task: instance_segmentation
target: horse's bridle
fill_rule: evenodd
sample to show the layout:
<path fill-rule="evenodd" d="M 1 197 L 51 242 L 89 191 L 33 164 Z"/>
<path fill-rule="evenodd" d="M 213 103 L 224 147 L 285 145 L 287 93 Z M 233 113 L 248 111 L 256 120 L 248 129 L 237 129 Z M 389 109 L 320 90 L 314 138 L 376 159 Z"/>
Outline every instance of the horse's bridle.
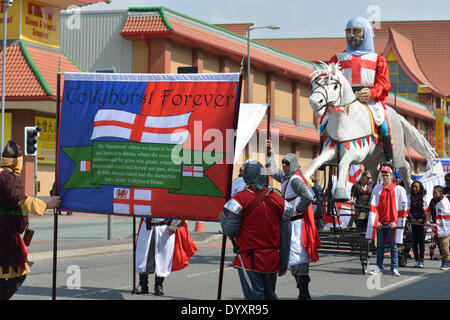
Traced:
<path fill-rule="evenodd" d="M 336 102 L 341 100 L 341 90 L 342 86 L 339 80 L 337 79 L 333 79 L 331 80 L 335 82 L 326 81 L 328 82 L 317 86 L 312 92 L 311 95 L 315 93 L 322 95 L 325 100 L 326 104 L 319 108 L 317 111 L 318 112 L 324 108 L 326 108 L 325 113 L 330 107 L 334 110 L 340 112 L 344 112 L 342 108 L 346 107 L 350 103 L 347 103 L 343 105 L 335 105 Z M 335 101 L 331 102 L 328 101 L 328 93 L 326 89 L 324 89 L 325 86 L 329 86 L 335 84 L 339 86 L 339 93 L 338 97 Z M 318 88 L 322 88 L 325 93 L 325 94 L 320 91 L 319 92 L 315 92 Z M 356 101 L 356 99 L 352 102 Z"/>

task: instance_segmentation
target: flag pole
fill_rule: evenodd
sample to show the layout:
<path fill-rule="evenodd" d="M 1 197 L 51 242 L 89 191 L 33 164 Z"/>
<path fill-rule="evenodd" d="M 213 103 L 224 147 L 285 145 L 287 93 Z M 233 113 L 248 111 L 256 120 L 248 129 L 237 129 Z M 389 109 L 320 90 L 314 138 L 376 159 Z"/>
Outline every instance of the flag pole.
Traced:
<path fill-rule="evenodd" d="M 136 218 L 133 214 L 133 238 L 132 236 L 133 244 L 133 287 L 132 294 L 135 295 L 136 293 L 136 273 L 135 269 L 136 263 Z"/>
<path fill-rule="evenodd" d="M 221 300 L 223 279 L 224 265 L 225 254 L 226 244 L 226 235 L 223 233 L 221 252 L 218 287 L 217 300 Z M 237 102 L 236 105 L 236 110 L 234 120 L 234 124 L 233 126 L 234 132 L 237 132 L 238 119 L 239 117 L 240 101 L 242 89 L 243 76 L 244 72 L 244 65 L 245 57 L 243 57 L 241 62 L 240 71 Z M 233 172 L 234 162 L 233 163 L 232 168 L 229 175 L 227 193 L 227 202 L 231 197 L 231 185 Z M 235 150 L 236 144 L 236 135 L 235 133 L 234 138 L 233 150 Z M 231 158 L 234 159 L 234 156 Z"/>
<path fill-rule="evenodd" d="M 266 129 L 267 135 L 267 140 L 271 141 L 271 104 L 270 99 L 271 101 L 270 93 L 270 91 L 268 95 L 268 99 L 267 115 L 267 131 Z M 266 144 L 266 156 L 267 158 L 270 157 L 269 147 Z M 269 185 L 270 176 L 268 173 L 266 176 L 266 183 L 268 187 Z M 269 162 L 266 163 L 266 168 L 270 167 L 269 166 Z"/>
<path fill-rule="evenodd" d="M 53 260 L 52 283 L 52 300 L 56 300 L 56 283 L 57 261 L 57 250 L 58 228 L 58 218 L 60 211 L 56 209 L 53 210 L 54 218 L 54 222 L 53 253 Z M 60 93 L 61 89 L 60 85 L 61 77 L 59 71 L 57 74 L 57 86 L 56 109 L 56 126 L 57 148 L 57 152 L 59 147 L 59 128 L 60 106 L 61 105 L 60 98 Z M 55 175 L 56 193 L 59 197 L 58 178 L 57 172 L 58 166 L 58 157 L 56 157 Z"/>

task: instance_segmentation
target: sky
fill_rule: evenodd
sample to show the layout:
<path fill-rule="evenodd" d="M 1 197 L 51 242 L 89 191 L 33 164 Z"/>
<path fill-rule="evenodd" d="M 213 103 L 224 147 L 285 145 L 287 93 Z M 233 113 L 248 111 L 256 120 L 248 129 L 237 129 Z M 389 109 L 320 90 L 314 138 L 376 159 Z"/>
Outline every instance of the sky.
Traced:
<path fill-rule="evenodd" d="M 276 25 L 281 26 L 279 30 L 260 29 L 252 31 L 252 38 L 298 38 L 321 37 L 344 37 L 344 31 L 347 21 L 355 16 L 363 16 L 376 24 L 377 21 L 433 20 L 450 20 L 450 0 L 384 0 L 380 1 L 354 0 L 328 1 L 322 0 L 188 0 L 112 0 L 110 4 L 103 3 L 86 6 L 81 10 L 119 10 L 131 7 L 152 7 L 163 6 L 205 22 L 212 24 L 239 23 L 252 23 L 256 26 Z"/>

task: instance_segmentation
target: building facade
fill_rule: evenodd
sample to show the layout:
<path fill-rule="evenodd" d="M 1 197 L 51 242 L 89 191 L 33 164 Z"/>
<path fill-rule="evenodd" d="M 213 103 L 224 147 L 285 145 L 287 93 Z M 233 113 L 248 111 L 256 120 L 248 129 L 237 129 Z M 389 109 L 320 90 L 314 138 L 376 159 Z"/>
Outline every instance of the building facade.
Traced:
<path fill-rule="evenodd" d="M 41 190 L 36 195 L 49 196 L 49 192 L 55 179 L 56 108 L 57 72 L 80 72 L 81 70 L 65 53 L 59 46 L 60 18 L 60 10 L 66 8 L 71 5 L 82 6 L 98 2 L 106 2 L 106 0 L 99 1 L 87 0 L 43 0 L 39 1 L 29 0 L 15 0 L 12 6 L 7 9 L 7 41 L 5 65 L 5 93 L 5 107 L 3 144 L 12 139 L 24 148 L 24 126 L 39 126 L 43 130 L 40 134 L 38 141 L 38 156 L 24 156 L 24 167 L 20 177 L 25 187 L 26 194 L 35 195 L 35 159 L 37 162 L 36 179 Z M 4 2 L 0 3 L 0 28 L 3 30 Z M 3 48 L 1 48 L 0 67 L 3 62 Z M 3 41 L 3 32 L 0 37 Z"/>

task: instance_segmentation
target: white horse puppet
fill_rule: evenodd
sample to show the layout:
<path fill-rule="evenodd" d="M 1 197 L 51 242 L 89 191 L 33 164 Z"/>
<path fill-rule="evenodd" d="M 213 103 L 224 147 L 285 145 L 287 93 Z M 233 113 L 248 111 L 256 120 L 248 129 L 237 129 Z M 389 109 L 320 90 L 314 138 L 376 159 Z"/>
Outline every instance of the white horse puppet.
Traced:
<path fill-rule="evenodd" d="M 317 117 L 321 118 L 323 114 L 327 113 L 327 123 L 322 125 L 326 125 L 327 139 L 324 143 L 320 155 L 311 162 L 304 175 L 307 180 L 316 170 L 326 163 L 339 161 L 339 173 L 334 198 L 341 201 L 349 200 L 345 187 L 345 182 L 350 164 L 363 164 L 369 170 L 376 181 L 378 174 L 377 168 L 384 159 L 384 153 L 381 145 L 376 143 L 373 133 L 372 117 L 368 107 L 357 100 L 348 81 L 341 72 L 338 64 L 326 64 L 322 62 L 320 66 L 312 73 L 312 93 L 309 99 L 312 108 Z M 404 118 L 391 108 L 387 107 L 385 112 L 390 124 L 393 143 L 393 167 L 399 169 L 404 180 L 406 189 L 409 194 L 412 181 L 410 177 L 410 166 L 404 155 L 405 139 L 420 154 L 428 160 L 436 156 L 436 153 L 423 135 Z"/>

